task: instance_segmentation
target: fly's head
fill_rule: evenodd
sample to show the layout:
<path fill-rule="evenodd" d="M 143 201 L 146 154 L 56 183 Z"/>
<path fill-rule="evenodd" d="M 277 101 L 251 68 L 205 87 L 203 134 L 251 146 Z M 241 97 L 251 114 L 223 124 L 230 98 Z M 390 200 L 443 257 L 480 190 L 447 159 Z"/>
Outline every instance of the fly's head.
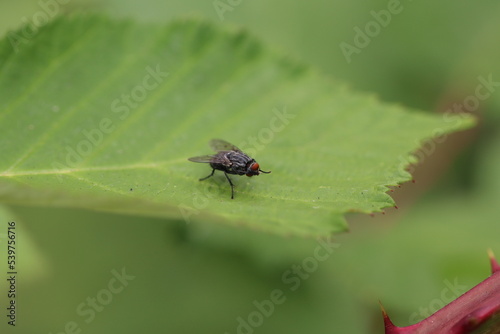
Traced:
<path fill-rule="evenodd" d="M 271 173 L 271 171 L 265 171 L 261 170 L 259 165 L 254 159 L 247 164 L 247 167 L 246 176 L 250 177 L 254 175 L 258 175 L 261 173 Z"/>

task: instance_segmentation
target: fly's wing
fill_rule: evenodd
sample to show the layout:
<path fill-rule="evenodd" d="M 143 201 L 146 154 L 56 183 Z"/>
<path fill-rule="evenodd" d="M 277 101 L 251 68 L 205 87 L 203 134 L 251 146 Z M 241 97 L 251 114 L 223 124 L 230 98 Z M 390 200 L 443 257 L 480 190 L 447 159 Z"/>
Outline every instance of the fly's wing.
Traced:
<path fill-rule="evenodd" d="M 188 158 L 189 161 L 202 163 L 206 163 L 217 162 L 213 160 L 217 157 L 213 155 L 201 155 L 203 156 L 199 156 Z"/>
<path fill-rule="evenodd" d="M 212 139 L 209 144 L 211 148 L 215 151 L 219 152 L 220 151 L 231 151 L 242 152 L 239 148 L 228 142 L 221 139 Z"/>
<path fill-rule="evenodd" d="M 205 155 L 188 158 L 189 161 L 203 163 L 212 163 L 221 164 L 225 166 L 231 165 L 230 164 L 230 162 L 225 158 L 223 154 L 218 154 L 216 155 Z"/>

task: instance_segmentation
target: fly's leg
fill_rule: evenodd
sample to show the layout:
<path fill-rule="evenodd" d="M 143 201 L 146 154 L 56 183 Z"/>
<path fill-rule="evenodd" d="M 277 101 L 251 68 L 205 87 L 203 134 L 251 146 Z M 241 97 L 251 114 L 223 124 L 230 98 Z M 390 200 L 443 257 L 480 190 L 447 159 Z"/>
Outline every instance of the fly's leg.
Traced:
<path fill-rule="evenodd" d="M 234 186 L 231 180 L 227 174 L 227 173 L 224 172 L 225 175 L 231 186 L 231 192 L 232 190 L 231 199 L 234 199 Z"/>
<path fill-rule="evenodd" d="M 213 169 L 211 173 L 211 174 L 206 177 L 199 179 L 199 181 L 201 181 L 205 180 L 214 175 L 215 169 Z"/>

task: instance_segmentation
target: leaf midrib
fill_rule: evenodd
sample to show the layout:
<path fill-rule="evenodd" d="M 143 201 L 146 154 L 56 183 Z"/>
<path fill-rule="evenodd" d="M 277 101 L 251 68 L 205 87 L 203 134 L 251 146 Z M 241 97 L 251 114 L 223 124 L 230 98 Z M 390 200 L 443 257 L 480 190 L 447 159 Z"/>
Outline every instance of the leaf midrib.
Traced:
<path fill-rule="evenodd" d="M 174 164 L 186 161 L 186 158 L 178 158 L 172 160 L 160 162 L 139 163 L 126 165 L 114 166 L 79 167 L 77 168 L 55 169 L 37 170 L 13 171 L 7 171 L 0 173 L 0 177 L 12 177 L 32 175 L 50 175 L 69 174 L 83 172 L 117 171 L 121 170 L 138 169 L 156 169 L 160 170 L 160 167 Z"/>

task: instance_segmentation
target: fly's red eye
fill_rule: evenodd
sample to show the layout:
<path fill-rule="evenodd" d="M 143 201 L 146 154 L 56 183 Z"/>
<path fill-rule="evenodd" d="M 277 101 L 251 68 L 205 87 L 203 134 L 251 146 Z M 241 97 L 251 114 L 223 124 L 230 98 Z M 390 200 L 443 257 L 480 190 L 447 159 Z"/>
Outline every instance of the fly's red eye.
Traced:
<path fill-rule="evenodd" d="M 258 163 L 253 163 L 250 168 L 251 170 L 255 171 L 259 170 L 259 166 L 260 167 Z"/>

